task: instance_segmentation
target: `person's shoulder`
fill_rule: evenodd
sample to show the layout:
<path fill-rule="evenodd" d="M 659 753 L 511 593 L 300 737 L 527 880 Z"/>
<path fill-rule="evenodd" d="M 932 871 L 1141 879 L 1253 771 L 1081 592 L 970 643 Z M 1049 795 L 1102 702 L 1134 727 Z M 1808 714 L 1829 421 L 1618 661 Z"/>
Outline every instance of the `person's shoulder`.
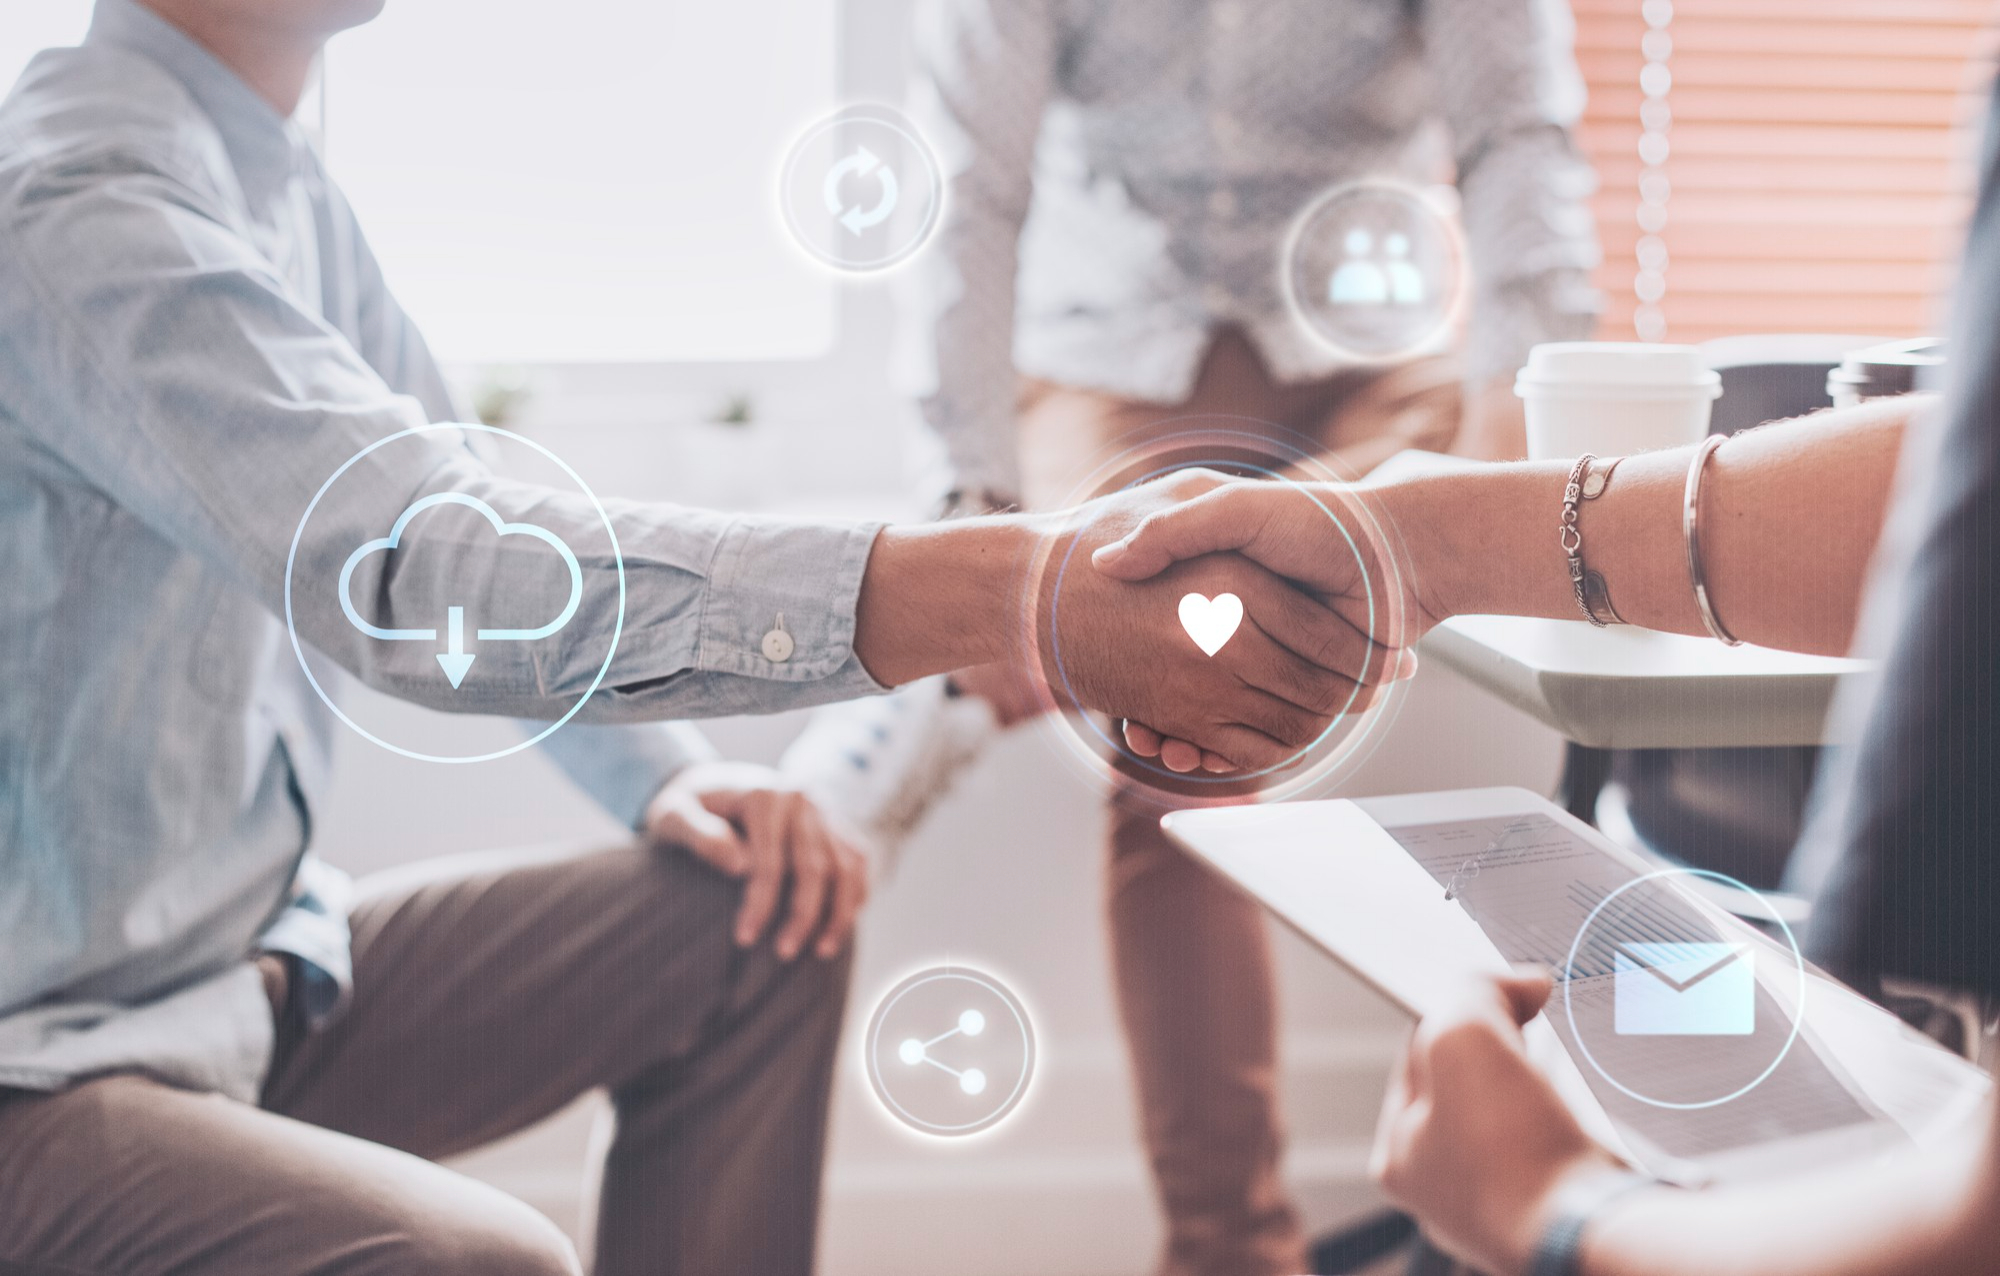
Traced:
<path fill-rule="evenodd" d="M 151 60 L 122 49 L 90 45 L 44 51 L 34 58 L 0 106 L 0 210 L 53 183 L 69 190 L 118 176 L 147 172 L 176 183 L 205 187 L 218 166 L 227 167 L 227 154 L 213 125 L 178 80 Z"/>

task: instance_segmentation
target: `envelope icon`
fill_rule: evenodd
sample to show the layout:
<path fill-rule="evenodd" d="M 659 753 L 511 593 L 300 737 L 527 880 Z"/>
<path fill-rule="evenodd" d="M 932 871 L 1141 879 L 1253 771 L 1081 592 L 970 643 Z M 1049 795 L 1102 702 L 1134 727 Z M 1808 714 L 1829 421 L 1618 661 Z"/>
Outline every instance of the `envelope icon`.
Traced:
<path fill-rule="evenodd" d="M 1749 943 L 1627 942 L 1614 949 L 1614 1029 L 1620 1035 L 1748 1035 L 1754 1032 L 1755 997 L 1754 966 Z"/>

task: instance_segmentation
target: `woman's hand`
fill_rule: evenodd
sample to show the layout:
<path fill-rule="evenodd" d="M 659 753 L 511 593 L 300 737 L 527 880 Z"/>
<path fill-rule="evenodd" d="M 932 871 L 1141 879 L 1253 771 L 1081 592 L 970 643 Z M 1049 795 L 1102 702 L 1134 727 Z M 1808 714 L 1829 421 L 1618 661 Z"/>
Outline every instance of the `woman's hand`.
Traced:
<path fill-rule="evenodd" d="M 868 865 L 862 853 L 832 829 L 814 804 L 769 768 L 743 762 L 705 762 L 687 766 L 664 785 L 648 807 L 643 830 L 655 844 L 680 846 L 725 874 L 746 881 L 736 925 L 735 942 L 746 947 L 756 943 L 771 922 L 789 880 L 790 902 L 773 944 L 781 959 L 792 960 L 817 936 L 816 953 L 822 960 L 837 956 L 850 937 L 868 892 Z"/>
<path fill-rule="evenodd" d="M 1528 1058 L 1519 1026 L 1536 1015 L 1549 997 L 1550 982 L 1545 972 L 1527 972 L 1471 986 L 1459 1007 L 1423 1019 L 1390 1080 L 1370 1168 L 1390 1199 L 1417 1219 L 1433 1242 L 1490 1276 L 1514 1276 L 1527 1270 L 1538 1240 L 1553 1217 L 1558 1193 L 1590 1177 L 1617 1173 L 1617 1162 L 1588 1137 L 1548 1080 Z"/>

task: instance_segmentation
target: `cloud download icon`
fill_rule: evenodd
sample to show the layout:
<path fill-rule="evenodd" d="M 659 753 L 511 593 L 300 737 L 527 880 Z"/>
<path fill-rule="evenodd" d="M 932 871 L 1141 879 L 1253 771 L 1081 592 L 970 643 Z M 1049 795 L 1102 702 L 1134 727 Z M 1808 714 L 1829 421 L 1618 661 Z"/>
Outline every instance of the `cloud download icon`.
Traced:
<path fill-rule="evenodd" d="M 439 506 L 454 505 L 472 509 L 485 518 L 499 536 L 527 535 L 552 546 L 562 558 L 569 576 L 568 602 L 552 620 L 535 628 L 477 628 L 475 637 L 480 642 L 523 642 L 548 638 L 562 629 L 579 609 L 583 587 L 580 563 L 571 548 L 554 533 L 537 525 L 506 522 L 490 505 L 476 497 L 453 492 L 430 494 L 411 504 L 397 517 L 386 536 L 360 544 L 345 561 L 338 579 L 339 604 L 348 621 L 363 634 L 384 641 L 439 641 L 436 628 L 384 628 L 366 620 L 352 602 L 351 585 L 354 571 L 369 555 L 396 551 L 410 522 L 420 513 Z M 447 607 L 445 648 L 435 657 L 454 690 L 461 686 L 477 656 L 465 648 L 465 607 L 453 604 Z"/>

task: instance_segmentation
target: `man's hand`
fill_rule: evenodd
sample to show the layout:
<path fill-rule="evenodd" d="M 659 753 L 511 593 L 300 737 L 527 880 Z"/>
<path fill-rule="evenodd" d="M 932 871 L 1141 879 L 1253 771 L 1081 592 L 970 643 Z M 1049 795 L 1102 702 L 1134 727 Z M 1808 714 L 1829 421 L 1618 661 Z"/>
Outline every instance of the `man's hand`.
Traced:
<path fill-rule="evenodd" d="M 1317 648 L 1335 672 L 1372 689 L 1347 707 L 1351 713 L 1366 709 L 1381 686 L 1415 672 L 1415 657 L 1404 650 L 1439 619 L 1387 550 L 1386 534 L 1354 488 L 1337 484 L 1246 481 L 1217 486 L 1177 506 L 1152 512 L 1126 536 L 1098 547 L 1092 560 L 1099 572 L 1129 582 L 1149 580 L 1181 563 L 1226 551 L 1238 553 L 1313 595 L 1336 620 Z M 1158 756 L 1171 770 L 1228 772 L 1232 761 L 1147 718 L 1137 717 L 1126 728 L 1127 744 L 1143 756 Z"/>
<path fill-rule="evenodd" d="M 1590 1139 L 1546 1079 L 1527 1057 L 1519 1027 L 1539 1012 L 1551 992 L 1548 976 L 1538 971 L 1472 986 L 1460 1007 L 1424 1018 L 1390 1080 L 1370 1168 L 1390 1199 L 1417 1218 L 1427 1235 L 1452 1254 L 1491 1276 L 1513 1276 L 1526 1270 L 1539 1237 L 1551 1220 L 1559 1191 L 1591 1177 L 1616 1172 L 1616 1162 Z"/>
<path fill-rule="evenodd" d="M 643 828 L 654 843 L 682 847 L 727 875 L 746 881 L 734 937 L 740 946 L 754 945 L 773 919 L 788 878 L 791 884 L 790 906 L 773 942 L 778 955 L 789 962 L 817 935 L 816 954 L 824 960 L 836 956 L 849 939 L 868 890 L 867 859 L 832 829 L 816 807 L 769 768 L 741 762 L 704 762 L 685 767 L 664 786 L 648 807 Z"/>
<path fill-rule="evenodd" d="M 1179 501 L 1205 501 L 1233 487 L 1219 474 L 1193 469 L 1094 501 L 1066 516 L 1066 524 L 1049 545 L 1037 592 L 1037 640 L 1045 676 L 1055 692 L 1085 706 L 1146 723 L 1243 768 L 1278 766 L 1317 738 L 1341 712 L 1366 698 L 1367 688 L 1393 673 L 1397 660 L 1315 596 L 1240 555 L 1154 553 L 1148 529 L 1171 517 Z M 1245 609 L 1241 627 L 1214 656 L 1204 655 L 1181 626 L 1178 603 L 1188 593 L 1237 595 Z M 1141 537 L 1151 570 L 1116 574 L 1090 567 L 1091 552 L 1129 537 Z"/>

